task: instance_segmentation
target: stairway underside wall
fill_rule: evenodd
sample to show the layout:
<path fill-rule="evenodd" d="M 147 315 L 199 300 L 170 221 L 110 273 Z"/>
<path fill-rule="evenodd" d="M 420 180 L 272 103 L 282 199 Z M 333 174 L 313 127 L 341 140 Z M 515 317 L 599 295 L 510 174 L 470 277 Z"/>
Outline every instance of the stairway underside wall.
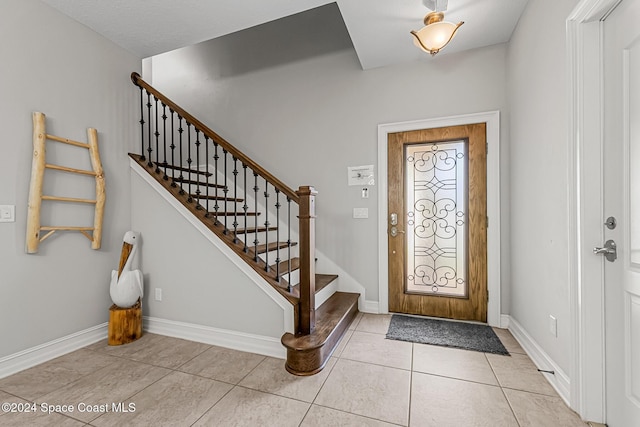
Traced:
<path fill-rule="evenodd" d="M 212 243 L 216 236 L 200 229 L 190 221 L 188 212 L 183 208 L 177 207 L 165 198 L 168 192 L 144 178 L 145 171 L 132 165 L 131 174 L 132 196 L 132 229 L 141 232 L 140 267 L 144 273 L 145 284 L 144 315 L 154 318 L 205 326 L 238 333 L 278 339 L 292 328 L 293 307 L 274 290 L 270 290 L 256 280 L 257 273 L 242 268 L 221 248 Z M 155 288 L 162 288 L 162 301 L 155 301 Z"/>

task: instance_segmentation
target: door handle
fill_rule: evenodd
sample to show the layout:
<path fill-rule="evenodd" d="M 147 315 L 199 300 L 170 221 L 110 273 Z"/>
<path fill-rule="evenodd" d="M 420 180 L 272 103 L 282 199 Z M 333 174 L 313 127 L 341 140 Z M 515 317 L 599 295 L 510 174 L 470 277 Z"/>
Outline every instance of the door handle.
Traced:
<path fill-rule="evenodd" d="M 405 231 L 399 230 L 394 226 L 393 225 L 390 229 L 390 233 L 391 237 L 395 237 L 399 234 L 397 233 L 405 233 Z"/>
<path fill-rule="evenodd" d="M 613 262 L 617 259 L 617 248 L 616 243 L 612 240 L 607 240 L 603 247 L 596 247 L 592 250 L 594 254 L 603 254 L 608 261 Z"/>

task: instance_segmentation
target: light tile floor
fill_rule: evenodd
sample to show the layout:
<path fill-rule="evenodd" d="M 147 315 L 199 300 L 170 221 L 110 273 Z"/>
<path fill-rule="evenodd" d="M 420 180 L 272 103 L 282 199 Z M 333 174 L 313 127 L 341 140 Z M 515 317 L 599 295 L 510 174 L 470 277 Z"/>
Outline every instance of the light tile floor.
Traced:
<path fill-rule="evenodd" d="M 148 333 L 138 341 L 124 346 L 110 347 L 103 341 L 0 380 L 0 402 L 11 402 L 22 413 L 0 412 L 0 426 L 278 426 L 465 426 L 516 426 L 557 427 L 586 426 L 562 401 L 507 330 L 495 330 L 512 356 L 502 356 L 384 339 L 391 316 L 359 314 L 322 373 L 309 377 L 297 377 L 287 373 L 281 360 Z"/>

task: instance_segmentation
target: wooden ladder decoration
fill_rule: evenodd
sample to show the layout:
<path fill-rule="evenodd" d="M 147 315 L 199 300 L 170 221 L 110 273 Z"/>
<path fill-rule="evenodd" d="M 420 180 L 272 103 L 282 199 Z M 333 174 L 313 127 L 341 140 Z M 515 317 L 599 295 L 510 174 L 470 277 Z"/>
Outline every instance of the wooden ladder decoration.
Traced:
<path fill-rule="evenodd" d="M 40 112 L 33 112 L 33 155 L 28 207 L 26 246 L 29 254 L 37 253 L 39 244 L 58 231 L 79 231 L 90 240 L 92 249 L 97 249 L 101 248 L 102 227 L 105 199 L 105 189 L 104 174 L 98 150 L 98 143 L 97 130 L 93 128 L 87 128 L 88 143 L 79 142 L 47 134 L 45 122 L 46 116 Z M 96 200 L 42 195 L 45 168 L 76 174 L 94 176 L 96 181 Z M 43 200 L 78 203 L 95 204 L 94 227 L 72 226 L 41 226 L 41 205 Z M 46 163 L 46 139 L 74 146 L 88 149 L 93 171 L 77 169 Z M 48 232 L 42 237 L 42 232 Z"/>

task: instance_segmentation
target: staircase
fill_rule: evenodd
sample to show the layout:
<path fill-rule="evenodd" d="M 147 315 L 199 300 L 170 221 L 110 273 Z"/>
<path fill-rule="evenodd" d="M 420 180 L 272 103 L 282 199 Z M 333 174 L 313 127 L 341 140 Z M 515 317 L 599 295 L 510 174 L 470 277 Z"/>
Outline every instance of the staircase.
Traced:
<path fill-rule="evenodd" d="M 358 311 L 358 294 L 335 291 L 336 275 L 315 273 L 315 200 L 317 193 L 312 186 L 303 186 L 294 191 L 198 120 L 147 83 L 135 72 L 130 77 L 140 91 L 140 154 L 128 154 L 210 230 L 214 233 L 294 307 L 294 331 L 285 333 L 281 341 L 287 351 L 286 370 L 297 375 L 311 375 L 321 371 Z"/>

